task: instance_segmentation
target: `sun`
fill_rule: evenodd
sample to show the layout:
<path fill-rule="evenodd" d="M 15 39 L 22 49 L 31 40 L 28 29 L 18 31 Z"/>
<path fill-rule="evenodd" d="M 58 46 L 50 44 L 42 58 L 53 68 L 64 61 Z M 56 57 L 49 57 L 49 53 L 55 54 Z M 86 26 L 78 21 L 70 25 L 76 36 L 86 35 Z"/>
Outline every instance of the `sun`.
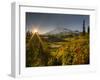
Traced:
<path fill-rule="evenodd" d="M 39 31 L 36 29 L 35 29 L 31 32 L 36 33 Z"/>
<path fill-rule="evenodd" d="M 35 33 L 38 32 L 36 28 L 34 31 Z"/>

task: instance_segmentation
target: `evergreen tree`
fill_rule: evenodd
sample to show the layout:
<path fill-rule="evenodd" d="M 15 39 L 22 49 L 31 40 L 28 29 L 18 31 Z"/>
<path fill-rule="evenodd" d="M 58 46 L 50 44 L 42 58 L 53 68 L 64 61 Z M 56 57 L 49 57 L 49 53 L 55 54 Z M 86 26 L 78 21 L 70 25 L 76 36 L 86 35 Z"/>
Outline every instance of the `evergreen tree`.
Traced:
<path fill-rule="evenodd" d="M 85 20 L 83 20 L 83 35 L 85 35 Z"/>
<path fill-rule="evenodd" d="M 49 51 L 47 51 L 47 47 L 45 50 L 45 46 L 40 36 L 39 36 L 38 32 L 37 32 L 33 34 L 30 39 L 29 42 L 28 46 L 26 48 L 26 66 L 29 67 L 42 66 L 46 66 L 48 62 Z"/>
<path fill-rule="evenodd" d="M 88 34 L 90 32 L 89 25 L 87 30 Z"/>

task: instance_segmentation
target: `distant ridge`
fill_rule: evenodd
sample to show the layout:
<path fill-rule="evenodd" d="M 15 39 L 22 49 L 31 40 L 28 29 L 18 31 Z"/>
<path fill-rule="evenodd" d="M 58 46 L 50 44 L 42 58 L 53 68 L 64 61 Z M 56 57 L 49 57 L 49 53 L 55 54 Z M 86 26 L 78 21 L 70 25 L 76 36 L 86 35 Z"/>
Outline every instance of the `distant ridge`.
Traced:
<path fill-rule="evenodd" d="M 59 27 L 55 28 L 55 29 L 50 31 L 44 34 L 48 35 L 61 34 L 67 34 L 65 35 L 76 33 L 77 33 L 78 35 L 79 31 L 73 31 L 64 27 L 65 28 Z"/>

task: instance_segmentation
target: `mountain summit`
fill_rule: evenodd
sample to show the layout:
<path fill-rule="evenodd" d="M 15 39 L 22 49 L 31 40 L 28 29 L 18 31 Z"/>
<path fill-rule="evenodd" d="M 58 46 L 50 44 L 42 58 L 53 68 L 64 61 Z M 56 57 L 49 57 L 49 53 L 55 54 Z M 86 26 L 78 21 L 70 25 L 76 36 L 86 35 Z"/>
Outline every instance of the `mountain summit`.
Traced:
<path fill-rule="evenodd" d="M 58 27 L 53 30 L 46 33 L 46 34 L 50 35 L 55 34 L 68 34 L 73 33 L 73 31 L 69 29 L 60 27 Z"/>

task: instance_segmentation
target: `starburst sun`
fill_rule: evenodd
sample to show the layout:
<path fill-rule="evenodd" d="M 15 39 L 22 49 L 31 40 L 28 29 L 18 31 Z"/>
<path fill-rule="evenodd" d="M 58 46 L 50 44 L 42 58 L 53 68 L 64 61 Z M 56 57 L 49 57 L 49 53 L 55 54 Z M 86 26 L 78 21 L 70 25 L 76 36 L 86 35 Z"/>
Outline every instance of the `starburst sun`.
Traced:
<path fill-rule="evenodd" d="M 31 32 L 36 33 L 39 31 L 36 29 L 35 29 Z"/>

